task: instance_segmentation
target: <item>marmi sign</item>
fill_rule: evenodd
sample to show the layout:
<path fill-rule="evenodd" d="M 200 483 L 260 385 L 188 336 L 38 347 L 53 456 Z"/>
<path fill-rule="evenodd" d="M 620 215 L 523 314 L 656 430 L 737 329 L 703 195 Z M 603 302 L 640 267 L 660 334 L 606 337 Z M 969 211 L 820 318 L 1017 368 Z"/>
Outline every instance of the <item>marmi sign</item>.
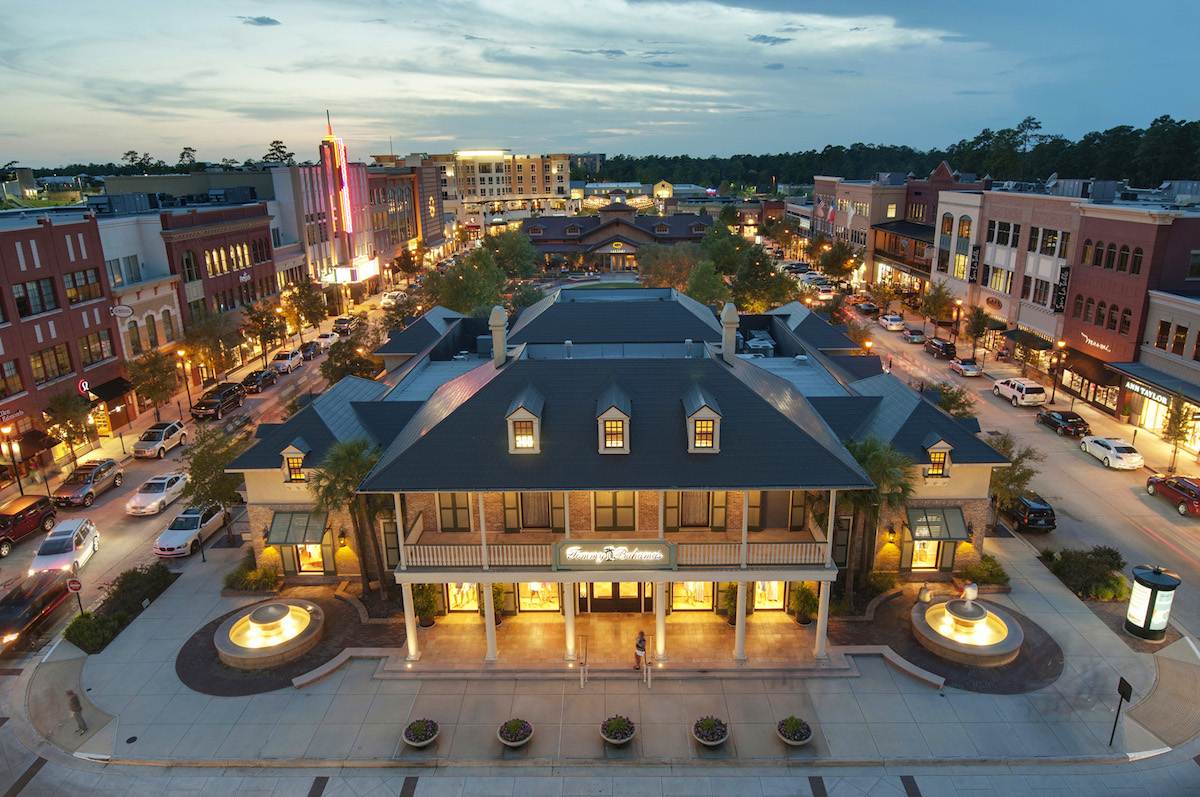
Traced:
<path fill-rule="evenodd" d="M 674 543 L 642 540 L 623 541 L 562 541 L 555 543 L 553 563 L 556 570 L 609 570 L 632 569 L 673 569 L 676 565 L 676 549 Z"/>

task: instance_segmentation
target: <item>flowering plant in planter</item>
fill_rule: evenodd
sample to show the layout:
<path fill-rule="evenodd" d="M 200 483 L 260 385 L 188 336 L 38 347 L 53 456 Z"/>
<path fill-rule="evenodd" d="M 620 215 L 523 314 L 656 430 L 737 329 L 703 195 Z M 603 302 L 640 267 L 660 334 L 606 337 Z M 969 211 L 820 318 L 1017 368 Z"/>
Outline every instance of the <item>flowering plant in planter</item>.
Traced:
<path fill-rule="evenodd" d="M 601 723 L 600 731 L 603 738 L 615 744 L 625 743 L 634 737 L 636 729 L 635 723 L 627 717 L 619 714 L 608 718 Z"/>
<path fill-rule="evenodd" d="M 705 716 L 695 722 L 693 728 L 693 734 L 697 740 L 705 744 L 714 745 L 722 742 L 728 737 L 728 724 L 722 720 L 712 716 Z"/>
<path fill-rule="evenodd" d="M 437 722 L 429 719 L 417 719 L 407 725 L 403 733 L 403 737 L 406 742 L 412 745 L 424 746 L 435 739 L 439 732 L 439 726 Z"/>
<path fill-rule="evenodd" d="M 511 744 L 516 744 L 525 742 L 533 735 L 533 728 L 532 724 L 525 720 L 517 718 L 513 718 L 501 724 L 497 734 L 503 742 Z"/>
<path fill-rule="evenodd" d="M 811 726 L 805 721 L 795 716 L 789 716 L 777 723 L 777 732 L 781 739 L 790 744 L 801 744 L 811 740 L 812 734 Z"/>

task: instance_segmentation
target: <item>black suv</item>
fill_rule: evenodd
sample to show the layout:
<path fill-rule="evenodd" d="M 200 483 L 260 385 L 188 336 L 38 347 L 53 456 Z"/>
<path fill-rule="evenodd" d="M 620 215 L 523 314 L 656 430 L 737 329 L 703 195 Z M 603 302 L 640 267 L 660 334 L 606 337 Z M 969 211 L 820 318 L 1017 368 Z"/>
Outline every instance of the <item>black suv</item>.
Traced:
<path fill-rule="evenodd" d="M 1053 507 L 1036 493 L 1026 493 L 1005 509 L 1005 514 L 1013 521 L 1016 531 L 1041 531 L 1048 532 L 1056 529 L 1056 519 Z"/>
<path fill-rule="evenodd" d="M 225 382 L 217 385 L 205 393 L 199 400 L 195 402 L 191 410 L 191 414 L 196 421 L 211 418 L 219 420 L 228 412 L 243 405 L 246 393 L 244 388 L 238 383 Z"/>
<path fill-rule="evenodd" d="M 925 351 L 930 354 L 936 359 L 953 359 L 957 356 L 956 347 L 953 342 L 935 338 L 927 338 L 924 344 Z"/>

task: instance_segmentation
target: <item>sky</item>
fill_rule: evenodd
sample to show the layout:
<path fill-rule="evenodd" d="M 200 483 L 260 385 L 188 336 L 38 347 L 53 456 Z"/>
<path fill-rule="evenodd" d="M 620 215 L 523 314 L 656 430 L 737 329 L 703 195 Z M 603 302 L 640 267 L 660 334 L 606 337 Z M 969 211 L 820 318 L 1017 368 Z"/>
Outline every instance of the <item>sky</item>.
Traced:
<path fill-rule="evenodd" d="M 1047 132 L 1071 136 L 1120 124 L 1146 125 L 1158 115 L 1200 118 L 1200 97 L 1188 48 L 1171 32 L 1200 30 L 1200 2 L 1059 0 L 988 2 L 957 0 L 861 0 L 852 3 L 767 0 L 230 0 L 105 3 L 58 0 L 0 16 L 0 158 L 34 166 L 116 159 L 133 148 L 174 163 L 182 146 L 196 147 L 198 160 L 260 158 L 272 139 L 282 139 L 300 160 L 314 159 L 328 109 L 354 160 L 378 153 L 447 152 L 458 148 L 501 147 L 524 153 L 569 152 L 718 155 L 791 151 L 857 142 L 941 146 L 1035 115 Z"/>

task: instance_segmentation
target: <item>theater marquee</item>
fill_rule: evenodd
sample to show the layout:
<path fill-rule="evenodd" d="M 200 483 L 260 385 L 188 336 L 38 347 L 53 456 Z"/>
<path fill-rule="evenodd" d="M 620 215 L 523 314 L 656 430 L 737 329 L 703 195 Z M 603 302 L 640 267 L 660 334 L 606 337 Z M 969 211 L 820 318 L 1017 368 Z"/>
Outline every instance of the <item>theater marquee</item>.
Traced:
<path fill-rule="evenodd" d="M 676 563 L 675 544 L 666 542 L 637 540 L 633 541 L 562 541 L 555 544 L 554 553 L 554 568 L 562 570 L 674 569 Z"/>

